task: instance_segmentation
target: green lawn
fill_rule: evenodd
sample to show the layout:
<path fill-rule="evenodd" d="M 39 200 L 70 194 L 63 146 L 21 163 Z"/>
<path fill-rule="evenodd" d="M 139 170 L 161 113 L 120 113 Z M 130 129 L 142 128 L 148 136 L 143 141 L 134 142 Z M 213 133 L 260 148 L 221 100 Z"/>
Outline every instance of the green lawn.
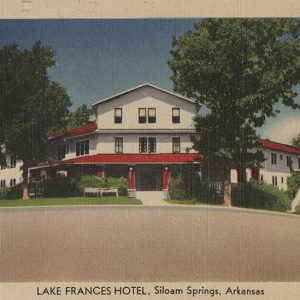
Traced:
<path fill-rule="evenodd" d="M 140 200 L 134 198 L 122 197 L 114 197 L 106 196 L 104 197 L 77 197 L 55 198 L 49 198 L 35 199 L 23 200 L 19 199 L 15 200 L 0 200 L 0 207 L 11 207 L 34 206 L 58 206 L 65 205 L 63 206 L 74 205 L 118 205 L 116 204 L 123 205 L 140 205 L 142 204 Z"/>

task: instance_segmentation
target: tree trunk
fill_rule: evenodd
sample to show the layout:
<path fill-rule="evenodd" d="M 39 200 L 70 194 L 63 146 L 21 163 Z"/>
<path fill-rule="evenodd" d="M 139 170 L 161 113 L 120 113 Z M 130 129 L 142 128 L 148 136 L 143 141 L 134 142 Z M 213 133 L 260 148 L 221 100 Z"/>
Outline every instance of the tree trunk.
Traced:
<path fill-rule="evenodd" d="M 29 199 L 28 182 L 28 168 L 24 163 L 23 168 L 23 195 L 22 199 L 24 200 L 28 200 Z"/>
<path fill-rule="evenodd" d="M 226 170 L 225 173 L 223 185 L 223 190 L 224 192 L 223 197 L 224 207 L 231 207 L 231 183 L 230 174 L 230 170 Z"/>

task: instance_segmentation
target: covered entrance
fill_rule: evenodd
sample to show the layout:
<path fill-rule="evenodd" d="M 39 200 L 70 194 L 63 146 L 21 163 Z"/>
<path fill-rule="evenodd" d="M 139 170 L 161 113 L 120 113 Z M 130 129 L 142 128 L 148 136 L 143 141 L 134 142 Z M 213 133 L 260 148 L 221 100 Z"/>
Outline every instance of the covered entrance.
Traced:
<path fill-rule="evenodd" d="M 162 189 L 162 166 L 160 165 L 152 165 L 148 164 L 150 165 L 136 165 L 136 190 L 139 191 L 161 191 Z"/>

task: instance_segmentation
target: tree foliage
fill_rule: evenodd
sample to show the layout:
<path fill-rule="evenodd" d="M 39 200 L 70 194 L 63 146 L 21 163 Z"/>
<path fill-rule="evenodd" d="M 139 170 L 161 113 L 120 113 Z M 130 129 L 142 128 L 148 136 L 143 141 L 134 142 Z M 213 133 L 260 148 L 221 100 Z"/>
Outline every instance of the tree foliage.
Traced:
<path fill-rule="evenodd" d="M 204 164 L 209 167 L 216 165 L 223 171 L 223 178 L 229 180 L 230 168 L 242 168 L 259 163 L 262 158 L 260 153 L 249 153 L 248 149 L 254 146 L 256 137 L 256 128 L 263 125 L 267 117 L 275 117 L 278 113 L 274 106 L 279 102 L 294 109 L 299 109 L 300 105 L 296 103 L 294 99 L 298 94 L 292 90 L 300 81 L 300 52 L 299 33 L 300 23 L 298 19 L 205 19 L 195 25 L 194 30 L 173 39 L 171 54 L 171 58 L 168 63 L 173 73 L 171 77 L 174 83 L 175 91 L 192 98 L 205 105 L 210 111 L 206 116 L 199 116 L 195 119 L 197 132 L 194 141 L 195 147 L 200 153 L 205 155 Z"/>
<path fill-rule="evenodd" d="M 0 117 L 1 128 L 0 137 L 0 142 L 5 144 L 7 150 L 13 152 L 17 158 L 23 161 L 23 177 L 25 182 L 27 179 L 27 168 L 45 159 L 47 151 L 48 139 L 48 131 L 53 127 L 61 123 L 62 119 L 66 114 L 71 103 L 69 98 L 64 88 L 49 78 L 48 69 L 55 65 L 54 57 L 54 53 L 52 49 L 37 42 L 30 50 L 24 49 L 20 49 L 17 44 L 6 46 L 0 50 Z"/>
<path fill-rule="evenodd" d="M 292 142 L 292 146 L 298 149 L 300 149 L 300 133 L 297 137 L 293 138 Z"/>

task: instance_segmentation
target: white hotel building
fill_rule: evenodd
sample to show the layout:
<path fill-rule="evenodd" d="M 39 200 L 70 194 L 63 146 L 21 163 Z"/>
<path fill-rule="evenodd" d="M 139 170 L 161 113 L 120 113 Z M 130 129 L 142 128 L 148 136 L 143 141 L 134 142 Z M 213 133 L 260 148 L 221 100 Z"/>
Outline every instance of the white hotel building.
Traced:
<path fill-rule="evenodd" d="M 196 132 L 193 126 L 193 117 L 198 113 L 200 106 L 194 101 L 147 83 L 97 102 L 92 105 L 96 119 L 95 123 L 86 125 L 67 131 L 55 133 L 51 140 L 52 150 L 51 158 L 48 163 L 41 164 L 30 169 L 29 176 L 30 180 L 51 179 L 59 173 L 69 176 L 79 176 L 87 174 L 99 177 L 107 176 L 128 178 L 128 189 L 131 196 L 135 196 L 135 191 L 163 191 L 167 192 L 170 175 L 174 169 L 181 165 L 189 164 L 198 167 L 199 155 L 193 151 L 190 136 Z M 253 178 L 271 184 L 285 190 L 287 186 L 287 179 L 291 174 L 291 169 L 300 170 L 300 151 L 290 146 L 265 140 L 258 139 L 256 148 L 251 151 L 262 150 L 266 159 L 259 169 L 247 170 L 247 179 Z M 21 182 L 20 160 L 11 167 L 0 170 L 0 182 L 7 187 Z M 233 183 L 239 182 L 239 172 L 232 170 L 231 178 Z M 7 155 L 7 165 L 10 166 L 10 156 Z"/>

